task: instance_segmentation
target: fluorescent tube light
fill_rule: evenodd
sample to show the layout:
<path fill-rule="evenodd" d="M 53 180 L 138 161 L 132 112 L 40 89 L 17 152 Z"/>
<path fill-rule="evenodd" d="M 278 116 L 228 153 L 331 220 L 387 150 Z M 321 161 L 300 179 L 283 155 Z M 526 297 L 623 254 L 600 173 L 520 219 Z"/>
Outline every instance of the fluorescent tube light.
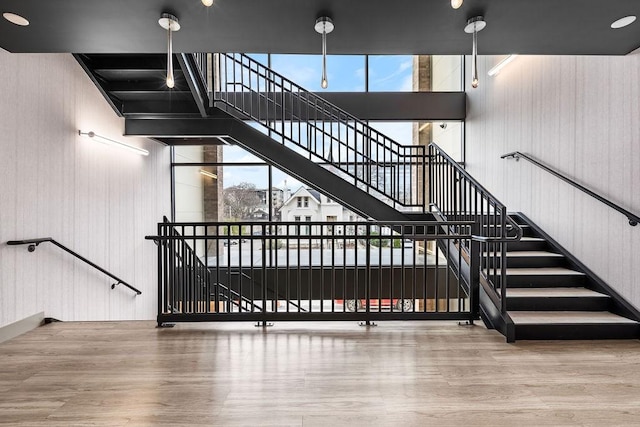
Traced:
<path fill-rule="evenodd" d="M 82 136 L 85 136 L 95 141 L 108 145 L 127 150 L 135 153 L 140 155 L 149 156 L 149 151 L 137 147 L 126 143 L 121 142 L 102 136 L 96 134 L 92 131 L 87 132 L 83 132 L 79 129 L 78 134 Z"/>
<path fill-rule="evenodd" d="M 494 76 L 500 73 L 501 70 L 507 65 L 515 59 L 516 59 L 518 55 L 516 54 L 512 54 L 510 55 L 509 55 L 489 70 L 488 73 L 489 76 Z"/>
<path fill-rule="evenodd" d="M 201 169 L 199 172 L 203 175 L 209 177 L 213 179 L 217 179 L 218 178 L 217 175 L 211 172 L 204 170 Z"/>

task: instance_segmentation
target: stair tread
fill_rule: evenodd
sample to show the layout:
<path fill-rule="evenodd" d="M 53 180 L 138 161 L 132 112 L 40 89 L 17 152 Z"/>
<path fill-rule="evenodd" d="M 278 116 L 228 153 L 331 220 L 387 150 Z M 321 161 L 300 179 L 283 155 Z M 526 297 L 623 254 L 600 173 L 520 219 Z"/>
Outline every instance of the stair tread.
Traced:
<path fill-rule="evenodd" d="M 583 297 L 587 298 L 598 297 L 609 297 L 606 295 L 589 289 L 577 287 L 576 288 L 562 287 L 550 287 L 546 288 L 507 288 L 507 297 L 513 298 L 540 297 L 558 298 L 573 297 Z"/>
<path fill-rule="evenodd" d="M 553 275 L 578 276 L 582 276 L 586 275 L 582 272 L 569 269 L 561 267 L 544 267 L 540 268 L 507 268 L 507 276 L 524 275 L 538 276 Z M 497 271 L 501 271 L 498 268 Z"/>
<path fill-rule="evenodd" d="M 546 324 L 548 325 L 559 324 L 638 324 L 634 320 L 623 317 L 610 312 L 571 311 L 509 311 L 509 315 L 516 325 L 537 324 Z"/>
<path fill-rule="evenodd" d="M 557 253 L 545 251 L 508 251 L 506 254 L 507 257 L 557 257 L 559 258 L 564 256 L 564 255 Z M 500 253 L 493 252 L 484 252 L 484 256 L 493 256 L 494 253 L 498 256 L 500 256 Z"/>

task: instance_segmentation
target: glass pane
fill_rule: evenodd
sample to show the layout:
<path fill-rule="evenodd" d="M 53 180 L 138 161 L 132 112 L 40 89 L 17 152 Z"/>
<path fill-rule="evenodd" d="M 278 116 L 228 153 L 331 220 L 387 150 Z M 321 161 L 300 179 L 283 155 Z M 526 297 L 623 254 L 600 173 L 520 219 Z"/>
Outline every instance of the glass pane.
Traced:
<path fill-rule="evenodd" d="M 274 70 L 298 85 L 310 91 L 346 91 L 355 92 L 365 90 L 365 55 L 327 55 L 327 76 L 329 85 L 327 89 L 321 89 L 322 56 L 318 55 L 303 55 L 275 54 L 271 56 L 272 66 Z"/>
<path fill-rule="evenodd" d="M 369 58 L 369 92 L 382 91 L 390 91 L 409 92 L 413 91 L 413 55 L 371 55 Z"/>
<path fill-rule="evenodd" d="M 431 58 L 431 79 L 432 91 L 463 91 L 462 72 L 462 56 L 456 55 L 433 55 Z"/>

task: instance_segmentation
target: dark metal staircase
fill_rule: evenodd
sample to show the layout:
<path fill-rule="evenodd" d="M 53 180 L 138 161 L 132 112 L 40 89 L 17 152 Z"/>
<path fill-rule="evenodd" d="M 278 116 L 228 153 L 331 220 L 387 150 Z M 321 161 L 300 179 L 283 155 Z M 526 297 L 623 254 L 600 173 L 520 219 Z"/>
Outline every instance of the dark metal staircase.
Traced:
<path fill-rule="evenodd" d="M 524 339 L 591 339 L 640 338 L 639 313 L 622 299 L 619 295 L 522 214 L 510 215 L 524 229 L 523 238 L 518 242 L 509 243 L 507 253 L 507 315 L 513 323 L 513 336 L 506 338 L 515 340 Z"/>
<path fill-rule="evenodd" d="M 127 118 L 157 120 L 164 119 L 170 124 L 178 120 L 186 130 L 176 127 L 159 135 L 147 135 L 167 144 L 233 144 L 238 145 L 347 207 L 362 217 L 385 221 L 406 221 L 421 212 L 421 220 L 430 216 L 425 213 L 425 194 L 417 183 L 425 181 L 425 147 L 399 144 L 376 131 L 363 122 L 242 54 L 216 54 L 216 83 L 207 65 L 206 55 L 176 54 L 175 88 L 169 91 L 164 83 L 166 61 L 163 55 L 100 55 L 75 55 L 118 114 Z M 214 85 L 216 89 L 214 99 L 209 91 Z"/>
<path fill-rule="evenodd" d="M 152 122 L 161 128 L 157 133 L 138 133 L 168 144 L 237 144 L 343 204 L 362 216 L 387 221 L 436 218 L 448 221 L 470 221 L 477 224 L 476 234 L 441 248 L 452 260 L 457 259 L 456 274 L 466 277 L 466 283 L 480 283 L 480 313 L 486 324 L 504 334 L 509 342 L 518 339 L 567 339 L 636 338 L 640 336 L 639 313 L 584 266 L 522 215 L 507 216 L 506 207 L 439 148 L 398 144 L 352 115 L 242 54 L 181 54 L 176 56 L 175 89 L 169 90 L 164 86 L 165 55 L 75 55 L 119 116 Z M 480 248 L 479 265 L 474 265 L 469 254 L 475 246 Z M 467 265 L 460 262 L 459 252 Z"/>

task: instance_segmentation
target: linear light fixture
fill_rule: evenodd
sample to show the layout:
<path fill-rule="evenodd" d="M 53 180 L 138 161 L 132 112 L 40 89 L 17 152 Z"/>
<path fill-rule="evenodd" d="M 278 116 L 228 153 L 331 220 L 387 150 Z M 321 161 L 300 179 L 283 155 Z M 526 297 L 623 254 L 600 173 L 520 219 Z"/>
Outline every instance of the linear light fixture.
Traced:
<path fill-rule="evenodd" d="M 326 35 L 330 33 L 334 30 L 334 25 L 332 19 L 326 16 L 321 17 L 317 18 L 314 28 L 316 32 L 320 33 L 322 36 L 322 70 L 321 87 L 325 90 L 328 86 L 328 82 L 326 68 L 326 58 L 327 54 L 326 47 Z"/>
<path fill-rule="evenodd" d="M 167 31 L 167 72 L 166 83 L 167 87 L 172 88 L 175 86 L 175 82 L 173 72 L 173 63 L 172 40 L 172 33 L 181 29 L 180 25 L 177 18 L 173 15 L 168 13 L 162 13 L 161 17 L 158 22 L 161 27 Z"/>
<path fill-rule="evenodd" d="M 483 16 L 476 16 L 469 19 L 464 29 L 465 32 L 473 35 L 472 56 L 472 87 L 477 88 L 479 84 L 478 74 L 477 67 L 477 33 L 482 30 L 486 27 L 486 22 Z"/>
<path fill-rule="evenodd" d="M 126 143 L 121 142 L 102 136 L 98 135 L 92 131 L 87 132 L 83 132 L 79 129 L 78 134 L 81 136 L 85 136 L 97 142 L 123 149 L 133 152 L 137 154 L 147 156 L 149 155 L 149 151 Z"/>
<path fill-rule="evenodd" d="M 488 75 L 490 76 L 494 76 L 500 73 L 502 69 L 518 57 L 518 55 L 516 54 L 511 54 L 506 57 L 488 71 Z"/>
<path fill-rule="evenodd" d="M 199 173 L 205 176 L 209 177 L 213 179 L 217 179 L 218 178 L 217 174 L 201 169 L 200 169 Z"/>

